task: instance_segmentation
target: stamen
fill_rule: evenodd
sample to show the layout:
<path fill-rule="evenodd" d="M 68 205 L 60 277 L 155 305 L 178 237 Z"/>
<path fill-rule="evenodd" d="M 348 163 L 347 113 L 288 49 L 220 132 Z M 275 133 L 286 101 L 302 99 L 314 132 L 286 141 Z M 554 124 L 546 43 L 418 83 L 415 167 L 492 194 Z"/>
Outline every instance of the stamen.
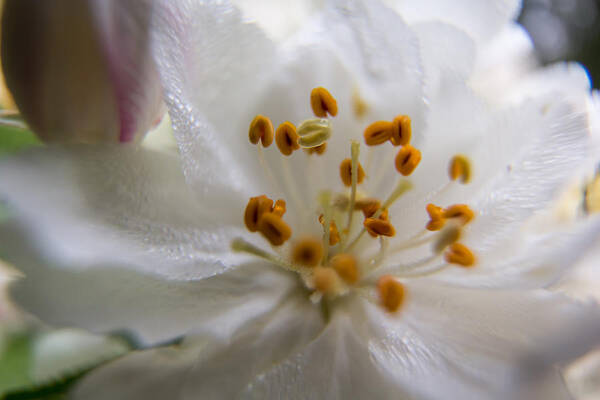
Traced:
<path fill-rule="evenodd" d="M 421 161 L 421 152 L 415 148 L 410 145 L 406 145 L 400 149 L 396 157 L 395 162 L 396 169 L 404 176 L 410 175 L 415 169 Z"/>
<path fill-rule="evenodd" d="M 399 181 L 399 182 L 394 190 L 379 209 L 375 213 L 371 218 L 374 219 L 379 218 L 379 216 L 393 204 L 399 197 L 412 188 L 411 181 L 402 179 L 404 180 Z M 345 245 L 344 251 L 347 251 L 355 246 L 359 242 L 361 238 L 368 229 L 364 227 L 355 238 L 346 246 Z"/>
<path fill-rule="evenodd" d="M 378 280 L 377 287 L 382 306 L 389 312 L 396 312 L 403 302 L 405 295 L 404 286 L 389 275 L 384 275 Z"/>
<path fill-rule="evenodd" d="M 323 240 L 323 248 L 324 250 L 322 255 L 323 259 L 322 258 L 324 265 L 328 258 L 329 244 L 331 240 L 331 229 L 324 228 L 328 225 L 331 226 L 333 208 L 331 202 L 331 191 L 324 191 L 319 194 L 319 202 L 324 210 L 323 220 L 322 224 L 324 229 Z"/>
<path fill-rule="evenodd" d="M 258 144 L 259 140 L 262 142 L 263 147 L 269 147 L 273 141 L 274 131 L 272 123 L 269 118 L 262 115 L 257 115 L 253 120 L 250 125 L 249 130 L 249 139 L 252 144 Z"/>
<path fill-rule="evenodd" d="M 267 212 L 262 215 L 258 221 L 257 229 L 273 246 L 280 246 L 291 237 L 291 228 L 285 223 L 281 217 L 272 212 Z"/>
<path fill-rule="evenodd" d="M 323 248 L 320 240 L 312 237 L 305 237 L 296 242 L 292 250 L 292 259 L 294 263 L 309 267 L 314 267 L 320 263 L 323 255 Z"/>
<path fill-rule="evenodd" d="M 351 187 L 351 192 L 348 218 L 346 227 L 345 232 L 349 232 L 352 226 L 356 196 L 357 184 L 362 182 L 364 179 L 364 172 L 358 160 L 359 154 L 360 146 L 358 142 L 353 140 L 351 143 L 351 161 L 350 159 L 351 169 L 350 179 Z M 342 180 L 346 184 L 344 175 L 347 171 L 347 168 L 343 168 L 344 172 L 342 171 L 342 167 L 340 167 L 340 172 L 342 176 Z"/>
<path fill-rule="evenodd" d="M 278 147 L 280 151 L 283 155 L 288 156 L 292 154 L 296 150 L 300 148 L 298 141 L 299 137 L 297 133 L 294 125 L 286 121 L 278 127 L 275 136 L 275 140 Z"/>
<path fill-rule="evenodd" d="M 282 199 L 278 199 L 273 207 L 273 208 L 272 212 L 277 215 L 281 217 L 285 214 L 286 210 L 286 202 Z"/>
<path fill-rule="evenodd" d="M 313 282 L 315 290 L 324 294 L 329 294 L 334 293 L 338 284 L 338 277 L 336 272 L 332 268 L 320 267 L 316 267 L 313 273 Z"/>
<path fill-rule="evenodd" d="M 474 217 L 474 212 L 470 209 L 468 205 L 462 204 L 457 204 L 449 207 L 443 211 L 443 217 L 450 219 L 459 219 L 463 225 L 469 223 Z"/>
<path fill-rule="evenodd" d="M 392 136 L 394 128 L 393 123 L 388 121 L 376 121 L 368 126 L 364 131 L 364 135 L 365 143 L 369 146 L 373 146 L 382 144 L 389 140 Z"/>
<path fill-rule="evenodd" d="M 361 97 L 359 92 L 357 88 L 354 88 L 352 95 L 352 102 L 353 112 L 356 118 L 360 120 L 366 115 L 369 109 L 368 103 Z"/>
<path fill-rule="evenodd" d="M 355 209 L 360 209 L 363 213 L 364 217 L 367 218 L 372 217 L 381 207 L 381 203 L 378 199 L 372 198 L 366 198 L 360 200 L 356 202 Z"/>
<path fill-rule="evenodd" d="M 452 245 L 460 239 L 461 233 L 459 228 L 455 225 L 451 225 L 442 231 L 441 231 L 435 242 L 433 244 L 433 251 L 437 254 L 441 253 L 447 247 Z"/>
<path fill-rule="evenodd" d="M 388 221 L 377 218 L 366 218 L 364 221 L 364 226 L 369 233 L 374 236 L 386 236 L 391 237 L 395 235 L 395 230 L 392 224 Z"/>
<path fill-rule="evenodd" d="M 465 267 L 470 267 L 474 265 L 476 261 L 475 257 L 471 251 L 464 245 L 459 243 L 453 243 L 444 255 L 445 261 L 451 264 L 456 264 Z"/>
<path fill-rule="evenodd" d="M 340 165 L 340 175 L 341 179 L 345 186 L 349 187 L 352 186 L 353 178 L 352 169 L 353 171 L 353 166 L 352 159 L 348 158 L 345 158 Z M 360 184 L 364 181 L 365 175 L 364 170 L 359 162 L 356 167 L 357 171 L 357 176 L 356 183 Z"/>
<path fill-rule="evenodd" d="M 266 212 L 272 211 L 273 201 L 264 195 L 260 196 L 250 198 L 244 213 L 244 221 L 246 226 L 250 232 L 256 232 L 258 229 L 258 223 L 261 218 Z"/>
<path fill-rule="evenodd" d="M 326 119 L 310 119 L 301 123 L 297 129 L 297 133 L 299 137 L 298 142 L 299 145 L 305 148 L 311 148 L 319 146 L 326 142 L 331 136 L 332 129 L 330 121 Z"/>
<path fill-rule="evenodd" d="M 472 172 L 470 162 L 466 156 L 462 155 L 455 155 L 450 161 L 448 171 L 450 179 L 454 181 L 460 179 L 460 183 L 466 184 L 470 182 Z"/>
<path fill-rule="evenodd" d="M 274 255 L 263 250 L 248 242 L 241 238 L 235 238 L 231 244 L 231 249 L 235 252 L 240 252 L 247 253 L 266 260 L 282 267 L 288 270 L 294 270 L 291 265 L 284 260 L 279 258 Z"/>
<path fill-rule="evenodd" d="M 330 246 L 334 246 L 335 245 L 340 241 L 340 237 L 338 229 L 336 224 L 333 220 L 330 222 L 329 233 L 329 237 L 328 242 Z M 323 227 L 325 226 L 325 222 L 323 213 L 319 217 L 319 221 Z"/>
<path fill-rule="evenodd" d="M 328 90 L 322 87 L 316 87 L 311 92 L 310 99 L 311 105 L 313 112 L 317 117 L 322 118 L 326 118 L 328 113 L 334 118 L 337 114 L 338 110 L 337 103 L 335 99 Z"/>
<path fill-rule="evenodd" d="M 303 149 L 306 153 L 310 155 L 316 153 L 317 155 L 321 155 L 325 152 L 327 147 L 327 143 L 324 143 L 318 146 L 309 148 L 305 148 Z"/>
<path fill-rule="evenodd" d="M 426 229 L 430 231 L 437 231 L 443 228 L 446 222 L 444 215 L 444 210 L 441 208 L 431 203 L 426 206 L 426 210 L 430 217 L 430 220 L 426 226 Z"/>
<path fill-rule="evenodd" d="M 392 123 L 393 127 L 392 134 L 390 138 L 391 143 L 395 146 L 404 146 L 410 143 L 412 134 L 411 121 L 410 117 L 406 115 L 400 115 L 395 117 Z"/>
<path fill-rule="evenodd" d="M 337 273 L 342 280 L 351 285 L 356 283 L 359 277 L 359 273 L 356 261 L 354 257 L 348 254 L 338 254 L 332 258 L 330 263 L 332 267 Z"/>

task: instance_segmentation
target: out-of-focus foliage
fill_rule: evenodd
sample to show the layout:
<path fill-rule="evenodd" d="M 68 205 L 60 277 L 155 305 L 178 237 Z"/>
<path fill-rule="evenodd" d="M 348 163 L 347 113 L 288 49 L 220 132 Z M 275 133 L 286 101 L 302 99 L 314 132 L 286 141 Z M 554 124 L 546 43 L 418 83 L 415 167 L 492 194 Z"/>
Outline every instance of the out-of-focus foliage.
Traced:
<path fill-rule="evenodd" d="M 600 87 L 600 1 L 596 0 L 524 0 L 522 13 L 518 21 L 527 29 L 533 40 L 538 57 L 544 64 L 566 59 L 578 61 L 587 67 L 595 89 Z"/>

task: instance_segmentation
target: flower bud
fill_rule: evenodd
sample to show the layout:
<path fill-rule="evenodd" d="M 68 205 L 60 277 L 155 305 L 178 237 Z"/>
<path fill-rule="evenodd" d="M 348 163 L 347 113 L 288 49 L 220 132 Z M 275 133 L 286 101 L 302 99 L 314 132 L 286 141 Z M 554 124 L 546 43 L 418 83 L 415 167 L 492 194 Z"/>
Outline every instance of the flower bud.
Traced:
<path fill-rule="evenodd" d="M 7 84 L 22 115 L 33 131 L 47 142 L 74 142 L 95 143 L 128 142 L 139 140 L 153 124 L 159 120 L 164 110 L 161 97 L 160 81 L 151 57 L 149 30 L 152 2 L 148 0 L 59 0 L 49 1 L 27 0 L 6 0 L 2 17 L 2 66 Z"/>

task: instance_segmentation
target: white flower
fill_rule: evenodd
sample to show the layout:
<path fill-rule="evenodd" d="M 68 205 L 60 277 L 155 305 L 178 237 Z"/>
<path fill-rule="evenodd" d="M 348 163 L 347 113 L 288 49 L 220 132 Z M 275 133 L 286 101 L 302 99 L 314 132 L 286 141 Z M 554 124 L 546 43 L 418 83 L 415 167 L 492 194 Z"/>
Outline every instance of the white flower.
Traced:
<path fill-rule="evenodd" d="M 0 253 L 29 276 L 12 290 L 17 302 L 50 323 L 76 325 L 98 332 L 128 328 L 149 346 L 188 334 L 182 345 L 134 353 L 89 375 L 73 393 L 82 398 L 449 398 L 552 398 L 566 394 L 555 366 L 595 345 L 600 313 L 594 304 L 575 303 L 543 288 L 558 278 L 597 236 L 600 225 L 596 218 L 556 232 L 526 234 L 524 223 L 549 203 L 557 187 L 578 164 L 586 148 L 588 129 L 585 113 L 578 107 L 588 96 L 589 86 L 563 89 L 559 83 L 569 75 L 564 65 L 537 74 L 539 85 L 508 87 L 506 96 L 494 103 L 470 85 L 483 47 L 505 28 L 516 9 L 503 2 L 453 2 L 456 13 L 440 20 L 433 1 L 417 15 L 404 11 L 410 24 L 377 2 L 331 3 L 320 13 L 311 15 L 298 32 L 276 46 L 253 24 L 242 23 L 239 12 L 222 2 L 164 1 L 156 14 L 156 53 L 181 157 L 128 148 L 46 148 L 4 162 L 0 169 L 1 193 L 16 209 L 18 218 L 0 232 Z M 302 141 L 314 146 L 331 133 L 324 155 L 296 151 L 287 158 L 274 145 L 265 150 L 248 142 L 248 127 L 257 115 L 268 116 L 276 128 L 287 120 L 298 126 L 314 117 L 308 95 L 322 86 L 337 100 L 337 115 L 322 122 L 319 135 Z M 362 134 L 372 121 L 391 121 L 401 113 L 412 120 L 411 146 L 366 146 Z M 370 228 L 381 233 L 393 227 L 396 235 L 374 239 L 362 232 L 363 213 L 357 211 L 347 232 L 350 205 L 375 196 L 388 208 L 389 220 L 379 219 Z M 425 233 L 428 202 L 447 208 L 461 203 L 463 216 L 473 210 L 475 218 L 467 224 L 445 212 L 433 220 L 445 228 Z M 341 242 L 324 248 L 312 243 L 294 260 L 300 237 L 322 240 L 324 231 L 318 215 L 335 222 Z M 359 160 L 367 176 L 355 192 L 341 183 L 340 163 L 350 156 L 350 169 L 357 171 Z M 287 211 L 277 208 L 264 213 L 244 213 L 262 195 L 287 201 Z M 467 184 L 448 179 L 448 163 L 459 154 L 457 166 L 471 169 Z M 358 265 L 334 270 L 331 255 L 347 253 Z M 466 4 L 477 4 L 481 12 L 472 22 Z M 410 151 L 395 167 L 397 152 L 418 149 Z M 254 222 L 274 246 L 258 232 L 248 232 Z M 300 265 L 314 257 L 320 267 Z M 326 107 L 333 111 L 331 100 L 321 92 Z M 459 231 L 461 246 L 452 245 Z M 262 134 L 261 125 L 249 135 Z M 319 250 L 328 252 L 320 263 Z"/>

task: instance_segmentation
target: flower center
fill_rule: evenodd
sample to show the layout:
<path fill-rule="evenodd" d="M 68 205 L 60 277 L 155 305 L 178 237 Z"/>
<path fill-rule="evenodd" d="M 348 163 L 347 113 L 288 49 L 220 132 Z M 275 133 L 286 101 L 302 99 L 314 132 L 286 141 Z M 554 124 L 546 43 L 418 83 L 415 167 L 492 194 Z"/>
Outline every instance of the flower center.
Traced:
<path fill-rule="evenodd" d="M 390 219 L 390 207 L 413 187 L 409 177 L 422 162 L 422 153 L 411 145 L 412 132 L 410 116 L 398 115 L 391 121 L 376 121 L 365 128 L 363 136 L 366 146 L 390 145 L 399 148 L 393 166 L 401 176 L 393 192 L 384 199 L 373 193 L 367 194 L 357 188 L 368 179 L 360 160 L 360 143 L 351 141 L 350 156 L 339 163 L 339 176 L 346 190 L 341 192 L 322 191 L 319 196 L 315 220 L 323 234 L 294 237 L 292 227 L 285 222 L 286 202 L 282 198 L 275 201 L 264 194 L 250 198 L 244 213 L 244 223 L 249 231 L 258 233 L 271 245 L 272 251 L 266 251 L 242 239 L 235 239 L 232 244 L 233 250 L 252 254 L 298 274 L 314 302 L 330 301 L 353 292 L 364 293 L 375 279 L 380 305 L 390 313 L 399 310 L 406 296 L 402 280 L 436 273 L 452 265 L 467 267 L 475 266 L 476 258 L 469 248 L 459 242 L 462 228 L 476 216 L 467 204 L 455 204 L 444 208 L 430 203 L 424 207 L 429 220 L 424 219 L 425 229 L 402 241 L 393 241 L 397 231 Z M 260 162 L 268 175 L 272 174 L 262 156 L 261 146 L 267 148 L 274 141 L 284 159 L 301 148 L 311 157 L 326 156 L 327 142 L 334 132 L 329 117 L 335 117 L 338 112 L 337 102 L 327 89 L 319 87 L 311 91 L 310 102 L 315 118 L 306 120 L 296 127 L 288 121 L 281 124 L 275 132 L 270 118 L 258 114 L 249 126 L 249 142 L 258 146 Z M 391 275 L 380 269 L 386 256 L 430 245 L 429 255 L 413 263 L 394 266 Z M 456 155 L 450 160 L 448 168 L 449 184 L 468 184 L 472 173 L 470 161 L 464 155 Z M 358 250 L 368 241 L 376 241 L 378 250 L 370 257 Z M 362 224 L 356 223 L 362 214 Z"/>

